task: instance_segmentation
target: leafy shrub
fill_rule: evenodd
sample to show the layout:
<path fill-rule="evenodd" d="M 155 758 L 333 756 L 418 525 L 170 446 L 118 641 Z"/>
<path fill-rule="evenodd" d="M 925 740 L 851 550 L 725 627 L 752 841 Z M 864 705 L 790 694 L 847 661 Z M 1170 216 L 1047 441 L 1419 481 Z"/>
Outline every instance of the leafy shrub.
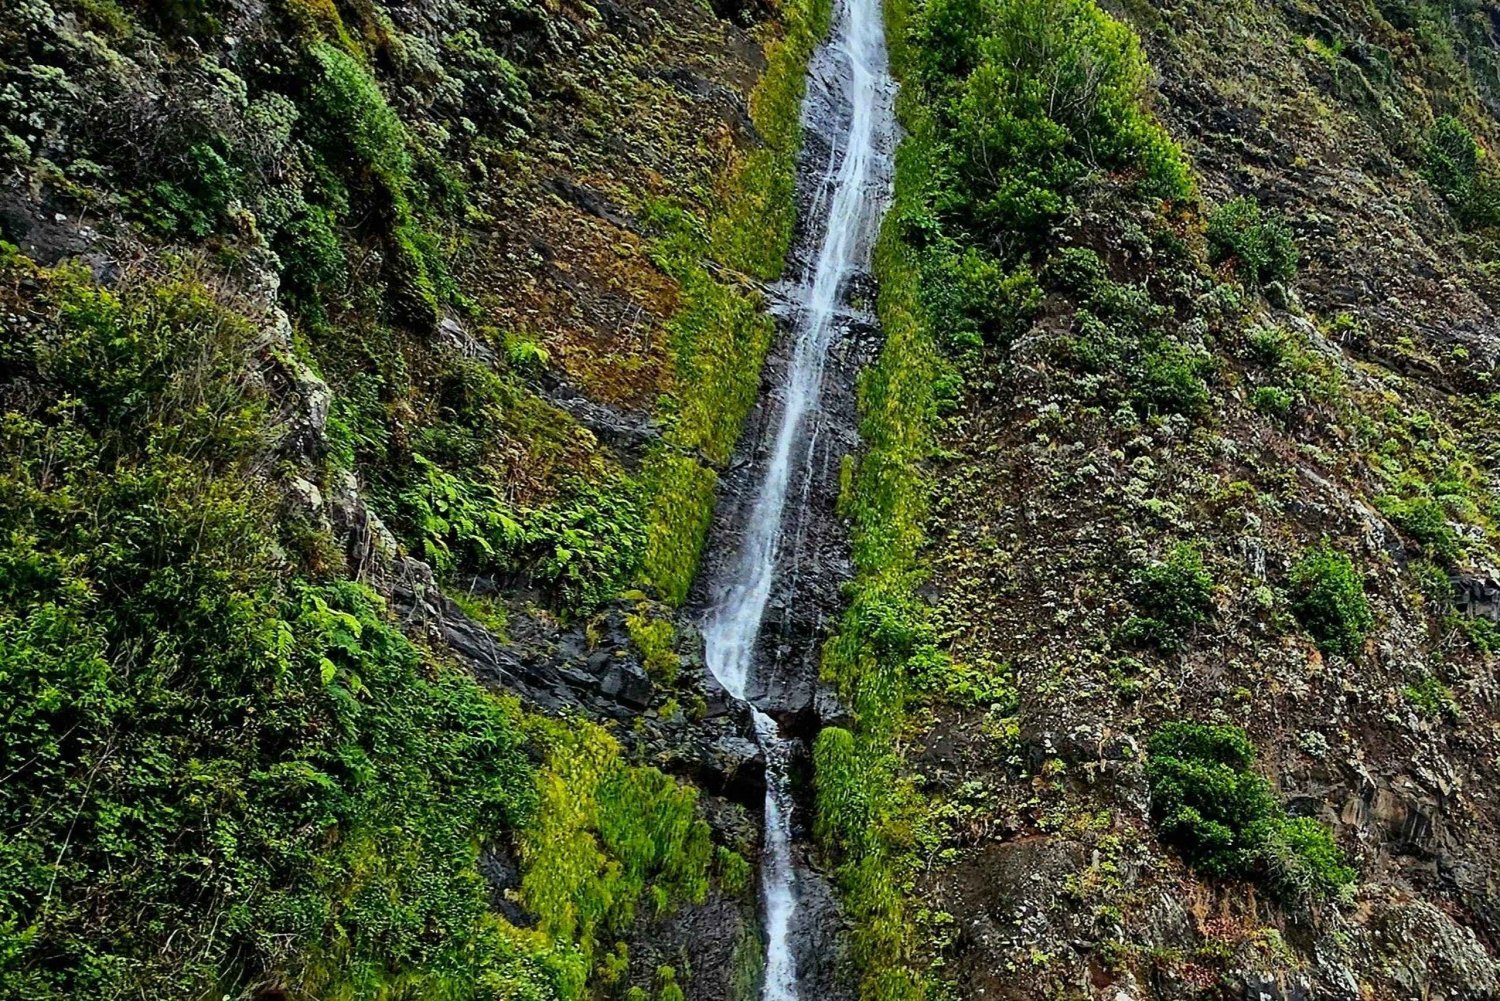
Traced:
<path fill-rule="evenodd" d="M 26 280 L 28 322 L 7 349 L 0 440 L 0 770 L 0 823 L 8 833 L 0 848 L 0 997 L 200 996 L 239 976 L 287 977 L 319 996 L 339 996 L 351 982 L 433 984 L 448 971 L 486 966 L 498 983 L 546 979 L 525 942 L 499 940 L 476 872 L 474 832 L 503 830 L 526 820 L 535 798 L 512 704 L 490 697 L 465 676 L 431 667 L 385 618 L 379 599 L 352 582 L 313 584 L 292 575 L 277 534 L 276 485 L 263 476 L 272 436 L 263 402 L 245 373 L 258 342 L 255 328 L 188 277 L 100 290 L 82 271 L 36 269 L 0 248 L 0 296 Z"/>
<path fill-rule="evenodd" d="M 637 907 L 644 899 L 703 902 L 714 854 L 707 823 L 696 814 L 696 791 L 651 768 L 631 766 L 621 757 L 617 742 L 600 727 L 537 718 L 531 721 L 531 736 L 545 751 L 538 779 L 540 798 L 535 821 L 523 830 L 519 848 L 526 865 L 521 891 L 528 908 L 538 916 L 541 930 L 562 941 L 576 943 L 586 972 L 605 936 L 623 930 L 633 919 Z"/>
<path fill-rule="evenodd" d="M 986 345 L 1006 345 L 1031 318 L 1040 303 L 1042 294 L 1030 269 L 1024 266 L 1008 272 L 992 257 L 969 247 L 961 254 L 945 243 L 932 248 L 923 258 L 922 297 L 935 329 L 944 332 L 946 348 L 957 357 L 975 354 Z"/>
<path fill-rule="evenodd" d="M 566 606 L 586 610 L 624 587 L 640 563 L 647 541 L 639 507 L 628 488 L 601 489 L 577 485 L 565 499 L 522 513 L 505 504 L 494 487 L 451 473 L 419 454 L 412 456 L 416 480 L 398 495 L 400 521 L 413 527 L 423 555 L 438 571 L 451 572 L 461 566 L 499 571 L 528 571 L 539 581 L 553 586 Z"/>
<path fill-rule="evenodd" d="M 1452 690 L 1439 679 L 1429 674 L 1425 674 L 1414 683 L 1404 687 L 1403 692 L 1405 697 L 1427 715 L 1441 717 L 1456 721 L 1460 714 L 1459 706 Z"/>
<path fill-rule="evenodd" d="M 1310 818 L 1288 818 L 1265 777 L 1252 770 L 1256 754 L 1245 732 L 1237 727 L 1180 722 L 1165 723 L 1148 742 L 1147 775 L 1151 785 L 1152 817 L 1163 840 L 1178 849 L 1192 866 L 1215 877 L 1260 879 L 1290 902 L 1337 894 L 1353 884 L 1357 874 L 1344 863 L 1328 829 Z"/>
<path fill-rule="evenodd" d="M 1339 897 L 1352 889 L 1358 877 L 1356 871 L 1347 864 L 1328 827 L 1311 817 L 1273 817 L 1262 821 L 1247 839 L 1253 847 L 1248 850 L 1252 870 L 1283 900 L 1299 902 L 1314 898 Z"/>
<path fill-rule="evenodd" d="M 232 201 L 244 194 L 245 182 L 237 169 L 232 166 L 218 147 L 222 142 L 203 141 L 193 144 L 186 152 L 184 161 L 173 173 L 179 180 L 161 180 L 150 186 L 138 201 L 136 208 L 157 229 L 168 234 L 184 233 L 203 238 L 217 230 Z"/>
<path fill-rule="evenodd" d="M 577 485 L 565 499 L 530 512 L 525 519 L 526 563 L 537 578 L 555 586 L 569 606 L 586 610 L 623 589 L 639 567 L 647 541 L 641 510 L 631 490 L 615 483 L 613 490 Z"/>
<path fill-rule="evenodd" d="M 681 666 L 681 660 L 675 651 L 676 629 L 671 620 L 667 618 L 650 616 L 644 608 L 639 612 L 628 615 L 625 621 L 632 642 L 642 655 L 644 668 L 652 678 L 663 684 L 670 685 L 674 683 Z"/>
<path fill-rule="evenodd" d="M 1263 386 L 1255 389 L 1249 400 L 1254 408 L 1264 414 L 1284 421 L 1290 416 L 1296 397 L 1291 391 L 1281 387 Z"/>
<path fill-rule="evenodd" d="M 1461 551 L 1457 535 L 1451 526 L 1442 505 L 1433 499 L 1425 497 L 1402 497 L 1391 493 L 1376 498 L 1376 507 L 1401 532 L 1418 543 L 1429 556 L 1451 565 L 1459 559 Z"/>
<path fill-rule="evenodd" d="M 1297 618 L 1323 650 L 1352 657 L 1358 653 L 1373 623 L 1373 618 L 1364 590 L 1363 581 L 1349 557 L 1325 544 L 1310 551 L 1293 567 L 1290 578 L 1291 606 Z"/>
<path fill-rule="evenodd" d="M 1453 208 L 1461 225 L 1471 229 L 1500 225 L 1500 178 L 1491 170 L 1484 169 L 1481 149 L 1472 133 L 1463 122 L 1452 116 L 1443 116 L 1436 121 L 1425 152 L 1423 174 L 1433 186 Z"/>
<path fill-rule="evenodd" d="M 1207 359 L 1192 352 L 1177 342 L 1161 338 L 1142 354 L 1131 388 L 1131 399 L 1139 411 L 1146 415 L 1165 413 L 1174 413 L 1189 417 L 1199 416 L 1206 411 L 1209 403 L 1209 391 L 1199 373 Z"/>
<path fill-rule="evenodd" d="M 1185 543 L 1174 547 L 1165 560 L 1154 562 L 1138 569 L 1131 578 L 1131 592 L 1141 613 L 1130 618 L 1122 627 L 1124 638 L 1138 642 L 1148 642 L 1164 650 L 1179 650 L 1189 629 L 1207 620 L 1212 611 L 1213 581 L 1196 547 Z"/>
<path fill-rule="evenodd" d="M 337 216 L 332 210 L 319 206 L 306 206 L 276 231 L 274 247 L 281 262 L 285 294 L 289 302 L 301 315 L 318 320 L 325 319 L 326 300 L 342 289 L 347 278 L 348 264 L 343 244 L 335 230 Z"/>
<path fill-rule="evenodd" d="M 1207 233 L 1212 259 L 1216 262 L 1233 259 L 1243 281 L 1251 285 L 1290 280 L 1296 273 L 1298 256 L 1292 230 L 1279 215 L 1265 214 L 1257 202 L 1247 197 L 1239 197 L 1216 208 L 1209 216 Z"/>
<path fill-rule="evenodd" d="M 510 554 L 526 540 L 527 534 L 514 512 L 502 502 L 492 487 L 456 476 L 417 453 L 412 460 L 419 478 L 399 496 L 404 516 L 416 528 L 423 557 L 438 571 L 451 571 L 462 563 L 488 565 Z"/>
<path fill-rule="evenodd" d="M 1096 166 L 1137 173 L 1142 193 L 1162 199 L 1187 199 L 1194 191 L 1185 158 L 1144 108 L 1148 68 L 1135 33 L 1087 0 L 937 0 L 925 6 L 914 30 L 923 44 L 919 67 L 923 84 L 936 97 L 949 152 L 946 168 L 953 181 L 943 200 L 943 209 L 962 226 L 1000 246 L 1042 232 L 1063 213 L 1072 191 Z"/>
<path fill-rule="evenodd" d="M 437 259 L 429 238 L 418 223 L 411 201 L 413 162 L 404 125 L 385 99 L 376 81 L 364 66 L 338 46 L 320 40 L 308 49 L 320 72 L 310 90 L 325 135 L 323 143 L 336 163 L 343 162 L 354 176 L 375 190 L 377 210 L 382 215 L 391 258 L 388 262 L 390 286 L 395 301 L 409 320 L 422 325 L 435 321 L 439 303 Z"/>

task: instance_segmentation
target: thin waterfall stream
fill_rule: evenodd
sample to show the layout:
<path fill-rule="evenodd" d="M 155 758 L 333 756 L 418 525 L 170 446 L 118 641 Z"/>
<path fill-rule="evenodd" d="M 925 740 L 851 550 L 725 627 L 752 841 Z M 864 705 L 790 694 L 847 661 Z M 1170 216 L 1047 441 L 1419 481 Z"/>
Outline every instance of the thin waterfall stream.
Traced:
<path fill-rule="evenodd" d="M 805 192 L 801 239 L 783 293 L 792 341 L 781 378 L 766 406 L 773 411 L 752 448 L 753 479 L 747 484 L 749 502 L 733 530 L 739 541 L 734 555 L 714 568 L 703 630 L 707 667 L 730 694 L 751 703 L 756 737 L 766 760 L 765 825 L 761 869 L 766 947 L 763 1001 L 793 1001 L 801 996 L 794 936 L 798 920 L 800 864 L 794 846 L 790 765 L 796 749 L 773 716 L 779 679 L 761 677 L 757 651 L 773 592 L 788 606 L 796 601 L 800 546 L 804 544 L 809 492 L 823 412 L 827 360 L 839 339 L 855 328 L 875 326 L 867 304 L 851 303 L 851 289 L 868 278 L 872 247 L 889 198 L 892 155 L 896 132 L 893 110 L 894 86 L 888 71 L 880 0 L 838 0 L 830 35 L 811 62 L 802 124 L 811 149 L 827 151 L 826 160 L 815 165 L 805 152 L 798 187 Z M 805 485 L 794 493 L 792 483 L 801 474 Z M 817 661 L 804 650 L 803 663 Z"/>

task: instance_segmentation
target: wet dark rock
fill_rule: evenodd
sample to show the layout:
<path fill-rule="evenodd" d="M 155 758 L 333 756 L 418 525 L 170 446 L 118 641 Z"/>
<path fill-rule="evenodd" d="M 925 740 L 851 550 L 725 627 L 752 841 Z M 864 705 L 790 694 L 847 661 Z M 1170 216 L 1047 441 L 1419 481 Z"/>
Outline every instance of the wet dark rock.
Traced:
<path fill-rule="evenodd" d="M 672 691 L 661 689 L 646 673 L 623 625 L 628 603 L 606 608 L 591 624 L 560 631 L 548 644 L 537 643 L 523 647 L 501 641 L 443 594 L 415 560 L 393 576 L 392 606 L 405 627 L 419 629 L 431 640 L 452 651 L 483 682 L 518 695 L 531 707 L 548 713 L 579 712 L 597 720 L 618 722 L 614 732 L 628 751 L 645 762 L 690 779 L 712 795 L 723 796 L 759 811 L 764 797 L 765 758 L 755 742 L 748 707 L 731 698 L 700 664 L 686 663 Z M 664 711 L 668 700 L 701 707 L 701 712 Z"/>
<path fill-rule="evenodd" d="M 1245 1001 L 1312 1001 L 1312 996 L 1306 987 L 1298 983 L 1281 983 L 1273 976 L 1255 973 L 1246 975 L 1244 985 L 1239 996 Z"/>
<path fill-rule="evenodd" d="M 848 1001 L 854 996 L 848 985 L 852 981 L 847 936 L 849 927 L 830 884 L 817 870 L 805 866 L 798 874 L 798 920 L 791 934 L 791 947 L 797 963 L 798 979 L 802 997 L 822 1001 Z"/>
<path fill-rule="evenodd" d="M 534 927 L 537 918 L 518 903 L 517 895 L 521 887 L 522 873 L 519 861 L 508 846 L 492 845 L 481 852 L 478 861 L 479 871 L 491 888 L 491 906 L 503 917 L 513 925 L 520 928 Z"/>
<path fill-rule="evenodd" d="M 714 890 L 703 904 L 681 907 L 664 916 L 641 923 L 626 943 L 632 960 L 645 960 L 631 965 L 642 971 L 635 984 L 649 990 L 653 987 L 652 972 L 661 964 L 692 972 L 681 986 L 688 1001 L 752 1001 L 756 996 L 756 980 L 764 958 L 757 925 L 757 910 L 753 896 L 727 897 Z"/>
<path fill-rule="evenodd" d="M 1454 607 L 1462 614 L 1472 617 L 1481 617 L 1500 622 L 1500 582 L 1494 575 L 1458 573 L 1450 578 L 1454 591 Z"/>
<path fill-rule="evenodd" d="M 604 442 L 624 451 L 629 455 L 639 458 L 649 446 L 660 440 L 661 432 L 655 420 L 648 414 L 624 410 L 591 400 L 570 385 L 549 376 L 540 387 L 549 401 L 566 412 Z"/>
<path fill-rule="evenodd" d="M 493 348 L 473 337 L 461 323 L 452 317 L 445 317 L 438 321 L 437 332 L 440 339 L 463 357 L 475 360 L 490 366 L 496 365 L 498 360 Z"/>
<path fill-rule="evenodd" d="M 726 87 L 708 80 L 683 67 L 673 67 L 661 71 L 659 77 L 695 101 L 713 106 L 724 121 L 751 142 L 759 145 L 762 141 L 750 115 L 748 106 L 741 95 Z"/>

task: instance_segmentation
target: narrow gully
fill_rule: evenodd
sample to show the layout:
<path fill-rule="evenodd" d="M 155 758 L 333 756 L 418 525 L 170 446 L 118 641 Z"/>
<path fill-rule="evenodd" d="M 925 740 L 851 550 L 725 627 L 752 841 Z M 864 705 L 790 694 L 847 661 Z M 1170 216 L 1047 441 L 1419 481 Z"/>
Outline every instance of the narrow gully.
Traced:
<path fill-rule="evenodd" d="M 778 376 L 749 436 L 741 503 L 721 515 L 720 541 L 733 552 L 707 565 L 709 588 L 703 627 L 707 667 L 730 694 L 751 704 L 757 740 L 765 754 L 767 773 L 761 877 L 766 953 L 763 1001 L 792 1001 L 805 996 L 796 945 L 805 870 L 795 850 L 790 765 L 800 749 L 796 737 L 785 735 L 774 716 L 796 701 L 790 689 L 810 692 L 816 683 L 816 649 L 801 649 L 774 671 L 767 661 L 785 661 L 784 652 L 766 653 L 767 609 L 774 600 L 781 616 L 778 652 L 790 645 L 815 646 L 827 608 L 820 610 L 816 629 L 789 629 L 806 588 L 816 589 L 819 573 L 803 573 L 810 547 L 830 544 L 817 526 L 831 520 L 811 510 L 815 494 L 825 498 L 836 449 L 850 447 L 854 435 L 852 350 L 843 351 L 830 379 L 829 357 L 876 328 L 867 297 L 871 251 L 889 197 L 896 130 L 893 111 L 894 85 L 888 73 L 880 0 L 837 0 L 829 38 L 812 58 L 802 116 L 806 147 L 798 171 L 803 218 L 781 294 L 790 344 L 768 369 Z M 838 573 L 824 573 L 820 606 L 836 601 Z M 833 396 L 838 406 L 827 408 L 825 395 Z"/>

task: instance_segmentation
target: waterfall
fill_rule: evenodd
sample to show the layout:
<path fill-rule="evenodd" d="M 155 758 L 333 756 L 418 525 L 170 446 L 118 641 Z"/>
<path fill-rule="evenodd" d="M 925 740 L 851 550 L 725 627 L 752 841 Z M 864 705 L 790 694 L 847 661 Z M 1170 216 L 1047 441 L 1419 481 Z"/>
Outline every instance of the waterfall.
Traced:
<path fill-rule="evenodd" d="M 803 127 L 825 142 L 830 154 L 816 179 L 810 212 L 802 225 L 817 246 L 801 276 L 789 282 L 785 297 L 792 310 L 793 343 L 767 445 L 737 552 L 713 582 L 712 602 L 703 625 L 708 667 L 725 689 L 737 698 L 745 698 L 755 670 L 755 648 L 774 586 L 784 541 L 797 545 L 797 531 L 786 528 L 789 489 L 797 464 L 811 462 L 826 358 L 841 328 L 855 313 L 845 301 L 851 278 L 868 271 L 871 251 L 888 200 L 894 128 L 894 85 L 888 74 L 880 0 L 840 0 L 829 37 L 812 61 Z M 788 765 L 790 749 L 770 714 L 753 707 L 755 732 L 766 759 L 765 831 L 761 875 L 767 953 L 762 1001 L 793 1001 L 800 996 L 792 938 L 797 912 L 797 861 L 793 853 Z M 791 500 L 806 505 L 805 490 Z M 804 158 L 803 173 L 815 169 Z"/>

